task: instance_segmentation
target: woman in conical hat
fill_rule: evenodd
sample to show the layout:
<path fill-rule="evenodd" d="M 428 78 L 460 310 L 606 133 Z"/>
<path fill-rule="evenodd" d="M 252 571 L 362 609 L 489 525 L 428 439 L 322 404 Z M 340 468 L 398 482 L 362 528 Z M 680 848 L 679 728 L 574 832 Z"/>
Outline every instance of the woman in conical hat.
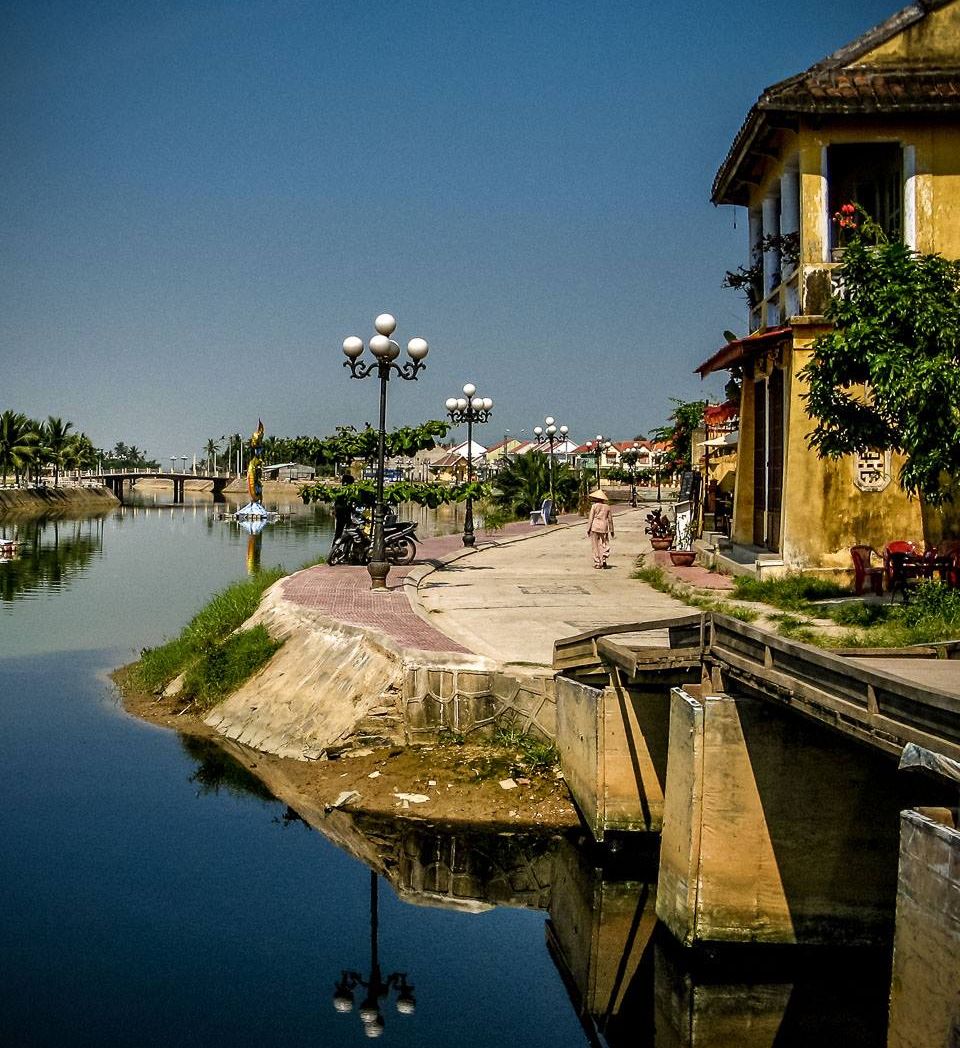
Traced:
<path fill-rule="evenodd" d="M 608 568 L 607 560 L 610 550 L 609 542 L 614 536 L 614 525 L 612 511 L 608 498 L 605 492 L 598 488 L 590 493 L 591 507 L 587 522 L 587 534 L 590 540 L 595 568 L 599 569 Z"/>

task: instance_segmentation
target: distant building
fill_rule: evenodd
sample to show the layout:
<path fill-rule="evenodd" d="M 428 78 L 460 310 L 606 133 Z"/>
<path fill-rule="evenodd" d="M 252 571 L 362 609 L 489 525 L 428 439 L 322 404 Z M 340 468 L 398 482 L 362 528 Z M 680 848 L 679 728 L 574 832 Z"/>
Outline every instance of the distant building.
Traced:
<path fill-rule="evenodd" d="M 316 469 L 312 466 L 289 462 L 263 466 L 264 479 L 294 482 L 299 481 L 310 481 L 315 479 Z"/>

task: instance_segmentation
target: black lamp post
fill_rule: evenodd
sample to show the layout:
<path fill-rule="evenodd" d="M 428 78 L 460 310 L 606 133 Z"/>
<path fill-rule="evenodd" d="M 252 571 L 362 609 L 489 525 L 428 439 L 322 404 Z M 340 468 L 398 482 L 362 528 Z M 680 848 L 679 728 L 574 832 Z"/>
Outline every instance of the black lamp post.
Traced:
<path fill-rule="evenodd" d="M 362 339 L 353 335 L 345 339 L 342 348 L 347 359 L 343 365 L 350 368 L 352 378 L 360 379 L 375 375 L 380 379 L 380 389 L 376 497 L 373 520 L 373 539 L 372 558 L 368 566 L 372 590 L 385 590 L 389 566 L 385 556 L 383 527 L 384 521 L 384 498 L 385 436 L 387 384 L 392 372 L 403 380 L 415 380 L 429 351 L 428 343 L 423 338 L 413 338 L 408 342 L 407 351 L 410 360 L 401 365 L 394 362 L 400 353 L 400 345 L 390 338 L 396 328 L 396 319 L 387 313 L 378 316 L 374 323 L 377 334 L 370 338 L 369 348 L 374 360 L 365 363 L 359 360 L 365 349 Z"/>
<path fill-rule="evenodd" d="M 549 489 L 552 506 L 551 513 L 555 512 L 554 469 L 554 455 L 555 447 L 558 442 L 557 434 L 560 434 L 559 443 L 565 441 L 569 429 L 565 426 L 556 427 L 553 416 L 547 416 L 544 421 L 544 427 L 538 426 L 534 427 L 533 432 L 538 446 L 546 445 L 548 450 L 548 463 Z"/>
<path fill-rule="evenodd" d="M 630 471 L 631 493 L 631 507 L 636 508 L 638 503 L 636 477 L 638 454 L 639 444 L 634 442 L 632 449 L 626 453 L 622 458 L 627 461 L 628 467 Z"/>
<path fill-rule="evenodd" d="M 445 403 L 448 415 L 455 426 L 467 422 L 467 484 L 471 483 L 473 478 L 472 431 L 474 423 L 486 423 L 489 419 L 493 405 L 492 399 L 476 397 L 476 386 L 470 382 L 463 386 L 463 396 L 458 398 L 448 398 Z M 463 540 L 465 546 L 472 547 L 475 543 L 475 537 L 473 519 L 473 503 L 472 494 L 467 494 Z"/>
<path fill-rule="evenodd" d="M 358 1013 L 367 1037 L 374 1038 L 381 1036 L 384 1029 L 384 1022 L 380 1009 L 380 1002 L 393 991 L 397 992 L 396 1008 L 399 1014 L 409 1015 L 415 1012 L 414 986 L 408 984 L 406 973 L 392 973 L 384 979 L 380 969 L 378 949 L 378 878 L 375 872 L 371 870 L 370 897 L 370 943 L 371 957 L 369 978 L 364 979 L 361 973 L 347 970 L 342 971 L 340 979 L 336 984 L 333 1002 L 336 1011 L 345 1014 L 353 1010 L 355 988 L 360 987 L 366 992 Z"/>
<path fill-rule="evenodd" d="M 597 488 L 599 489 L 601 485 L 601 454 L 610 446 L 610 442 L 602 434 L 598 434 L 595 443 L 596 465 L 596 478 Z"/>

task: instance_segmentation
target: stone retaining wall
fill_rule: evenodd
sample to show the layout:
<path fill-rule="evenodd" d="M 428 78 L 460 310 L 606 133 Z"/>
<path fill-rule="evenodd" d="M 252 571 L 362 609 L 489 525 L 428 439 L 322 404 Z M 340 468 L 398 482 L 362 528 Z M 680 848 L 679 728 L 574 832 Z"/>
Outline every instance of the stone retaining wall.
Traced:
<path fill-rule="evenodd" d="M 21 489 L 0 489 L 0 514 L 33 515 L 64 515 L 76 512 L 92 512 L 109 509 L 119 504 L 117 498 L 105 487 L 56 487 Z"/>
<path fill-rule="evenodd" d="M 525 733 L 532 733 L 553 741 L 556 736 L 556 695 L 553 677 L 545 675 L 517 676 L 496 670 L 484 671 L 452 667 L 447 669 L 425 666 L 407 666 L 403 687 L 403 720 L 409 742 L 426 742 L 445 730 L 464 735 L 488 735 L 496 725 L 505 725 Z"/>
<path fill-rule="evenodd" d="M 344 624 L 321 613 L 282 599 L 282 580 L 267 591 L 256 613 L 244 625 L 248 628 L 261 622 L 273 637 L 285 643 L 264 668 L 208 714 L 205 722 L 225 737 L 262 751 L 301 760 L 319 759 L 333 749 L 395 741 L 409 744 L 428 743 L 445 731 L 484 737 L 498 724 L 553 740 L 556 732 L 556 702 L 553 678 L 546 675 L 519 676 L 505 673 L 484 657 L 452 653 L 415 651 L 399 648 L 391 639 L 370 629 Z"/>

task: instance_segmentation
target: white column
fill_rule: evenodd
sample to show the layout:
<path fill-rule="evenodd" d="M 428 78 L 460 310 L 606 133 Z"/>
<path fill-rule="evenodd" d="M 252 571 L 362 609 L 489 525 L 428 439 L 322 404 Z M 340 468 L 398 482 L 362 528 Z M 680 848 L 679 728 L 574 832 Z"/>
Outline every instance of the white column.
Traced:
<path fill-rule="evenodd" d="M 916 221 L 917 199 L 916 151 L 914 145 L 906 145 L 903 150 L 903 166 L 904 178 L 903 201 L 903 238 L 905 246 L 913 250 L 917 250 L 917 225 Z"/>
<path fill-rule="evenodd" d="M 819 232 L 822 246 L 821 260 L 825 262 L 831 262 L 831 248 L 829 202 L 828 163 L 828 157 L 827 146 L 821 148 L 820 173 L 820 190 L 817 208 Z M 812 200 L 810 206 L 814 206 Z"/>
<path fill-rule="evenodd" d="M 780 232 L 780 201 L 778 195 L 769 194 L 763 201 L 762 210 L 763 235 L 776 234 Z M 768 294 L 773 288 L 775 275 L 780 269 L 780 251 L 772 250 L 764 253 L 763 265 L 764 277 L 764 295 Z"/>
<path fill-rule="evenodd" d="M 762 256 L 760 245 L 763 232 L 762 211 L 757 207 L 750 207 L 748 213 L 749 257 L 749 266 L 761 260 Z"/>

